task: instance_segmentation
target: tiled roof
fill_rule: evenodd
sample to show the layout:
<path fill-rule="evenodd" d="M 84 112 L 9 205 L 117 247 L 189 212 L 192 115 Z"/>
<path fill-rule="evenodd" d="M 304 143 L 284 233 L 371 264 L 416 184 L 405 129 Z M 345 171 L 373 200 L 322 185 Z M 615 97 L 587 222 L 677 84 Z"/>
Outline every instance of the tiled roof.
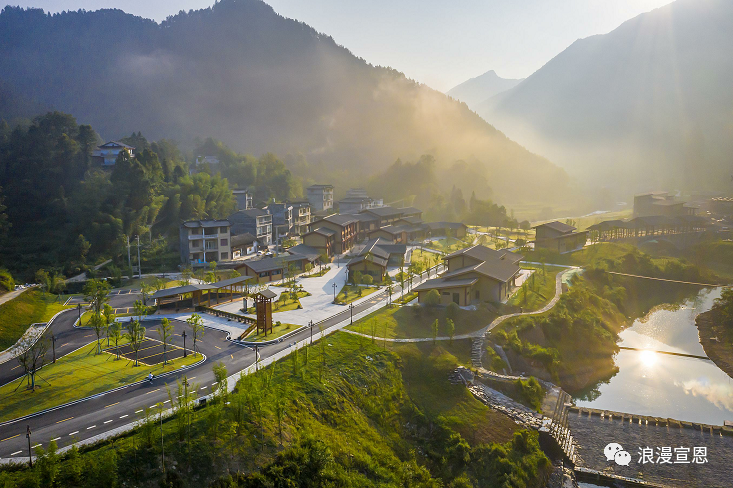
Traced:
<path fill-rule="evenodd" d="M 561 233 L 570 233 L 576 230 L 576 227 L 557 221 L 554 221 L 531 227 L 533 228 L 546 227 Z"/>

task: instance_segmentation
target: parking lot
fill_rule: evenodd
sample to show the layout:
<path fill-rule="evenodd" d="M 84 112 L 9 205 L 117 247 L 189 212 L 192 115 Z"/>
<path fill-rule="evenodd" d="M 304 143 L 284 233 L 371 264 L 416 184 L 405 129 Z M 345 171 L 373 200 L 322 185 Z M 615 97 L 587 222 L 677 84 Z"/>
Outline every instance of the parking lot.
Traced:
<path fill-rule="evenodd" d="M 164 357 L 163 342 L 154 339 L 146 338 L 141 344 L 137 354 L 139 362 L 148 365 L 154 365 L 164 362 Z M 168 361 L 179 358 L 184 357 L 184 351 L 181 347 L 170 344 L 167 345 L 166 357 Z M 119 347 L 119 355 L 129 360 L 135 360 L 135 353 L 131 346 L 128 344 Z M 105 350 L 107 353 L 117 355 L 117 349 L 113 347 Z M 187 354 L 191 354 L 190 349 Z"/>

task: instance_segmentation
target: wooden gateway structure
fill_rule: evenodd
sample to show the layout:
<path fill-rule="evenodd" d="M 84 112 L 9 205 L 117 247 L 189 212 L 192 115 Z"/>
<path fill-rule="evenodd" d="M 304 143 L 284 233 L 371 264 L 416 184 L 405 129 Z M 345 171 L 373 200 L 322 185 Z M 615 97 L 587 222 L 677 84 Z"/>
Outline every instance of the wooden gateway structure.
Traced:
<path fill-rule="evenodd" d="M 268 288 L 256 294 L 254 297 L 257 319 L 256 326 L 258 335 L 262 331 L 266 336 L 268 329 L 271 334 L 272 332 L 272 308 L 271 303 L 273 298 L 274 298 L 278 295 Z"/>

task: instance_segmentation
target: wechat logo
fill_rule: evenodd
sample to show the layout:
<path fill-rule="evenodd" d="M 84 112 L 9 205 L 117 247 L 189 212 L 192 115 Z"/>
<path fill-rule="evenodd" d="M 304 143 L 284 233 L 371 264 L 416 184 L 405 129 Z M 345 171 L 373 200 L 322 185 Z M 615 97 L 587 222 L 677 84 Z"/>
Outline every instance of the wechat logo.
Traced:
<path fill-rule="evenodd" d="M 610 443 L 604 447 L 604 452 L 607 461 L 614 461 L 617 465 L 624 466 L 628 466 L 631 461 L 631 455 L 627 451 L 623 450 L 623 448 L 620 444 L 616 443 Z"/>

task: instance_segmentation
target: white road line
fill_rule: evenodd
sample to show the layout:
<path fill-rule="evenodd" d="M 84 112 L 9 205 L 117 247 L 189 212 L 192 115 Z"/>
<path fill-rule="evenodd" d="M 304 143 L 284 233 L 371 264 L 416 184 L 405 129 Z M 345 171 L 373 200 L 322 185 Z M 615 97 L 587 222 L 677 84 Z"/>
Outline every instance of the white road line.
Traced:
<path fill-rule="evenodd" d="M 104 424 L 106 424 L 111 422 L 114 420 L 107 420 L 109 421 L 105 421 Z"/>
<path fill-rule="evenodd" d="M 89 430 L 96 427 L 96 425 L 91 425 L 93 426 L 87 427 L 87 430 Z"/>
<path fill-rule="evenodd" d="M 118 417 L 121 419 L 128 417 L 128 414 L 125 414 L 125 415 Z"/>
<path fill-rule="evenodd" d="M 70 433 L 69 436 L 71 436 L 79 433 L 79 431 L 77 431 Z"/>
<path fill-rule="evenodd" d="M 206 390 L 206 387 L 202 387 L 202 388 L 199 389 L 201 390 Z"/>
<path fill-rule="evenodd" d="M 61 439 L 61 437 L 58 437 L 51 440 L 52 441 L 57 441 Z"/>
<path fill-rule="evenodd" d="M 136 414 L 144 411 L 142 410 L 144 409 L 141 409 L 136 411 L 133 413 L 137 413 Z"/>
<path fill-rule="evenodd" d="M 41 444 L 37 444 L 31 447 L 33 448 L 34 449 L 41 446 Z"/>
<path fill-rule="evenodd" d="M 212 383 L 211 386 L 216 386 L 217 385 L 216 381 L 215 383 Z"/>
<path fill-rule="evenodd" d="M 18 454 L 22 453 L 22 451 L 18 451 L 13 453 L 12 452 L 11 456 L 14 456 Z"/>
<path fill-rule="evenodd" d="M 166 404 L 164 403 L 169 403 L 170 401 L 171 400 L 167 400 L 162 403 Z"/>

